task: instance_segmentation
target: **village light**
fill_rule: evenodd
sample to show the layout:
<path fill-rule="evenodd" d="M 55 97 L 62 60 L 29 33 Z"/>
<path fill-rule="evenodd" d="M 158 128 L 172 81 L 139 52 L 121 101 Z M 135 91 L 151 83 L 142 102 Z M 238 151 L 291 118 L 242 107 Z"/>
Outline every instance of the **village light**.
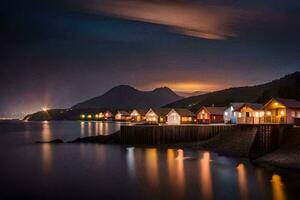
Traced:
<path fill-rule="evenodd" d="M 46 111 L 47 113 L 48 109 L 47 107 L 43 107 L 42 109 L 45 113 Z"/>
<path fill-rule="evenodd" d="M 85 118 L 85 115 L 83 114 L 82 113 L 80 117 L 83 119 Z"/>
<path fill-rule="evenodd" d="M 90 115 L 86 116 L 90 119 L 92 118 L 92 115 Z"/>

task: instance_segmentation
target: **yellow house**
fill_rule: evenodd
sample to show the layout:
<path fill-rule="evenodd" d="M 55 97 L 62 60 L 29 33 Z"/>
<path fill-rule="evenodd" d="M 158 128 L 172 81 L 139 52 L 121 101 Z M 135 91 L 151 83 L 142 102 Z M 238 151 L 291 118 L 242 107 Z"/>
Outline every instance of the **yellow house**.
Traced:
<path fill-rule="evenodd" d="M 239 112 L 237 118 L 237 123 L 240 124 L 259 124 L 264 123 L 264 112 L 263 105 L 261 104 L 250 103 L 246 103 L 238 109 Z"/>
<path fill-rule="evenodd" d="M 264 108 L 265 112 L 265 123 L 287 124 L 294 124 L 295 120 L 299 120 L 300 118 L 300 102 L 296 100 L 292 99 L 272 98 L 269 102 L 265 104 Z"/>

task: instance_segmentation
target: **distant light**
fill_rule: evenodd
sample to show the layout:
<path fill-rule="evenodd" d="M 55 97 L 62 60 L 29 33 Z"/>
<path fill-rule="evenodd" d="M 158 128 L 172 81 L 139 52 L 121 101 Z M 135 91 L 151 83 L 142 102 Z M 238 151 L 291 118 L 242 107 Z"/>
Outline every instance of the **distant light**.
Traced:
<path fill-rule="evenodd" d="M 47 107 L 43 107 L 42 109 L 45 113 L 46 111 L 47 113 L 48 109 Z"/>
<path fill-rule="evenodd" d="M 90 115 L 86 116 L 90 119 L 92 118 L 92 115 Z"/>
<path fill-rule="evenodd" d="M 83 114 L 80 116 L 83 120 L 85 117 L 85 115 Z"/>

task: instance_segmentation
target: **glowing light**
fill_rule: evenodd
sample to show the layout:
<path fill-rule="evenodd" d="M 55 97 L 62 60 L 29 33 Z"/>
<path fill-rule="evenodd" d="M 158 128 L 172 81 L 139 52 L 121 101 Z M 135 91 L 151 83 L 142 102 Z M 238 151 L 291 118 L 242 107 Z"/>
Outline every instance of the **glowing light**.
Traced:
<path fill-rule="evenodd" d="M 93 116 L 89 114 L 87 117 L 87 118 L 91 119 L 92 117 Z"/>
<path fill-rule="evenodd" d="M 276 102 L 275 101 L 274 106 L 278 106 L 278 103 Z"/>
<path fill-rule="evenodd" d="M 271 111 L 267 111 L 267 115 L 270 116 L 271 116 Z"/>
<path fill-rule="evenodd" d="M 282 111 L 280 112 L 281 116 L 284 116 L 284 111 Z"/>
<path fill-rule="evenodd" d="M 47 107 L 43 107 L 42 109 L 45 113 L 46 111 L 47 113 L 48 109 Z"/>
<path fill-rule="evenodd" d="M 84 119 L 86 117 L 83 113 L 82 115 L 81 113 L 80 118 Z"/>
<path fill-rule="evenodd" d="M 228 112 L 225 112 L 224 115 L 227 116 L 228 116 Z"/>
<path fill-rule="evenodd" d="M 95 118 L 99 118 L 99 115 L 97 114 L 96 113 Z"/>

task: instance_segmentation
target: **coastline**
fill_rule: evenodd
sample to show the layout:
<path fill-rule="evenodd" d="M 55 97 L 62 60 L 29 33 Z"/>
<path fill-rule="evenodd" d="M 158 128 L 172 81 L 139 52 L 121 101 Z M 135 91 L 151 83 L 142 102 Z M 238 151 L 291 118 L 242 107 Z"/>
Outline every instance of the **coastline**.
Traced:
<path fill-rule="evenodd" d="M 127 147 L 143 147 L 170 148 L 190 149 L 197 150 L 203 150 L 208 151 L 222 155 L 233 157 L 240 157 L 247 158 L 255 164 L 269 168 L 276 168 L 286 170 L 292 170 L 296 172 L 300 172 L 300 127 L 296 128 L 293 128 L 287 135 L 283 143 L 275 150 L 259 156 L 255 158 L 252 158 L 250 153 L 252 145 L 254 144 L 255 132 L 252 128 L 244 132 L 234 131 L 234 132 L 219 134 L 209 139 L 195 142 L 154 145 L 140 144 L 122 144 L 120 140 L 120 131 L 110 135 L 106 136 L 99 135 L 80 138 L 76 138 L 75 140 L 65 142 L 59 139 L 46 142 L 36 142 L 39 143 L 67 143 L 71 144 L 85 143 L 102 144 L 121 145 Z M 240 138 L 237 140 L 233 140 L 233 138 Z"/>

